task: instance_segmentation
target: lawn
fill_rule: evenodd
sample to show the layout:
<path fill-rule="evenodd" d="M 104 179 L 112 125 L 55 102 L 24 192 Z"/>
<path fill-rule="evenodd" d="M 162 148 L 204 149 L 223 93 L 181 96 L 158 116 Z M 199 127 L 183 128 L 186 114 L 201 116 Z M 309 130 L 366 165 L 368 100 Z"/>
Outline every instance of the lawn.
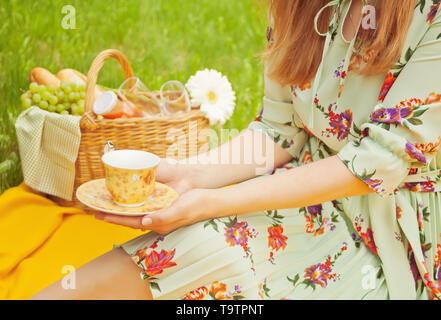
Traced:
<path fill-rule="evenodd" d="M 15 120 L 22 110 L 19 98 L 21 89 L 27 89 L 29 71 L 36 66 L 44 67 L 55 73 L 61 68 L 74 68 L 86 74 L 94 57 L 102 50 L 112 48 L 120 49 L 128 58 L 136 74 L 151 89 L 158 89 L 165 81 L 175 79 L 184 82 L 197 71 L 206 68 L 216 69 L 228 77 L 236 93 L 237 99 L 235 112 L 224 128 L 244 129 L 257 113 L 263 93 L 263 66 L 258 55 L 264 49 L 265 43 L 266 15 L 263 0 L 115 0 L 0 0 L 0 95 L 2 102 L 0 109 L 0 194 L 6 189 L 21 183 L 22 177 L 14 127 Z M 123 80 L 122 72 L 117 62 L 109 61 L 100 74 L 98 82 L 106 87 L 118 87 Z M 64 29 L 61 24 L 66 15 L 61 11 L 64 5 L 72 5 L 75 9 L 75 19 L 76 29 Z"/>

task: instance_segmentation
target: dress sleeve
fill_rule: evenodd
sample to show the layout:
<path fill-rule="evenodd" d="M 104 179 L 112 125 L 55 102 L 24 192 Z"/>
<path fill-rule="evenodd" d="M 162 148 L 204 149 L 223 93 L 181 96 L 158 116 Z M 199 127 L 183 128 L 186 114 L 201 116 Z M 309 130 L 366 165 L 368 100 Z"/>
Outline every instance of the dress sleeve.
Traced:
<path fill-rule="evenodd" d="M 300 127 L 301 123 L 296 114 L 292 102 L 291 91 L 289 87 L 282 87 L 274 81 L 269 78 L 265 75 L 265 85 L 263 101 L 263 106 L 258 116 L 249 124 L 248 129 L 259 130 L 268 136 L 276 143 L 286 150 L 294 158 L 298 157 L 301 150 L 307 141 L 308 135 L 304 129 Z"/>
<path fill-rule="evenodd" d="M 358 140 L 350 142 L 339 151 L 338 156 L 347 166 L 353 174 L 364 181 L 369 187 L 382 196 L 391 194 L 400 184 L 408 174 L 410 169 L 427 168 L 438 150 L 441 137 L 441 17 L 439 13 L 416 48 L 409 48 L 406 59 L 408 61 L 398 74 L 389 73 L 382 91 L 393 83 L 385 99 L 373 108 L 369 121 L 359 126 L 362 137 Z"/>

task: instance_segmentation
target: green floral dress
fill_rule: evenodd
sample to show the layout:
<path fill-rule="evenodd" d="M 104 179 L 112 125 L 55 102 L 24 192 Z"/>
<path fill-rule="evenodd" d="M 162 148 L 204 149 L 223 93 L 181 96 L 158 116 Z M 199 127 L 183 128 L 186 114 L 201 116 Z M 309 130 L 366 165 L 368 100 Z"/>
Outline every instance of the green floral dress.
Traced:
<path fill-rule="evenodd" d="M 295 159 L 272 172 L 276 173 L 335 155 L 343 161 L 351 172 L 376 192 L 368 195 L 341 199 L 308 207 L 256 212 L 206 221 L 185 227 L 162 237 L 152 232 L 121 245 L 140 268 L 142 278 L 149 281 L 153 296 L 158 299 L 415 299 L 440 298 L 441 282 L 441 156 L 438 152 L 441 136 L 441 19 L 440 0 L 418 1 L 401 58 L 389 73 L 364 78 L 351 69 L 349 63 L 355 41 L 346 41 L 341 32 L 351 1 L 329 1 L 335 12 L 326 39 L 322 63 L 310 86 L 282 88 L 267 77 L 262 111 L 250 125 L 248 129 L 261 130 L 291 154 Z"/>

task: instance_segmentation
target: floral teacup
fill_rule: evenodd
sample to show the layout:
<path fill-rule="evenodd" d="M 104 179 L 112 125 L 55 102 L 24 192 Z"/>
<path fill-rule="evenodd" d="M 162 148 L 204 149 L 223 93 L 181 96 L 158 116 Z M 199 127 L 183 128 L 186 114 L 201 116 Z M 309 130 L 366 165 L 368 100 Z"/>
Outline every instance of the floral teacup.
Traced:
<path fill-rule="evenodd" d="M 127 207 L 133 207 L 142 206 L 145 202 L 148 196 L 153 192 L 155 184 L 156 169 L 160 162 L 160 158 L 152 153 L 135 150 L 117 150 L 105 153 L 102 157 L 105 169 L 105 174 L 106 186 L 113 198 L 116 204 Z"/>

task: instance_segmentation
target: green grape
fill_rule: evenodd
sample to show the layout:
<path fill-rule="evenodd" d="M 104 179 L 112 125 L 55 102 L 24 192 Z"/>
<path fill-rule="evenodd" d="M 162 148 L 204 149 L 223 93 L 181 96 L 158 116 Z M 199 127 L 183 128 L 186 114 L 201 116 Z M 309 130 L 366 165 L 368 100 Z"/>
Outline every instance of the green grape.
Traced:
<path fill-rule="evenodd" d="M 41 100 L 41 98 L 40 94 L 36 93 L 34 93 L 32 97 L 32 101 L 38 104 Z"/>
<path fill-rule="evenodd" d="M 59 101 L 63 101 L 65 99 L 65 95 L 64 91 L 60 90 L 58 91 L 57 91 L 56 95 Z"/>
<path fill-rule="evenodd" d="M 75 100 L 78 101 L 81 99 L 80 93 L 78 92 L 73 93 L 75 94 Z"/>
<path fill-rule="evenodd" d="M 70 92 L 68 98 L 69 96 L 69 101 L 73 101 L 72 102 L 77 100 L 76 93 L 74 92 Z"/>
<path fill-rule="evenodd" d="M 81 99 L 85 99 L 86 93 L 87 92 L 81 91 L 80 93 L 80 97 Z"/>
<path fill-rule="evenodd" d="M 78 86 L 78 91 L 81 92 L 86 92 L 86 86 L 83 84 L 82 84 Z"/>
<path fill-rule="evenodd" d="M 49 99 L 51 96 L 51 94 L 46 90 L 41 93 L 41 98 L 44 100 L 49 101 Z"/>
<path fill-rule="evenodd" d="M 36 82 L 32 82 L 29 87 L 31 92 L 33 93 L 37 93 L 39 90 L 39 86 Z"/>
<path fill-rule="evenodd" d="M 47 110 L 49 106 L 48 102 L 44 100 L 41 100 L 39 103 L 39 107 L 42 109 Z"/>
<path fill-rule="evenodd" d="M 66 110 L 64 110 L 59 113 L 62 115 L 69 115 L 69 112 Z"/>
<path fill-rule="evenodd" d="M 28 91 L 24 93 L 20 96 L 21 101 L 24 101 L 26 99 L 31 98 L 32 95 L 31 95 L 30 91 Z"/>
<path fill-rule="evenodd" d="M 52 94 L 55 94 L 56 92 L 56 88 L 54 86 L 50 85 L 47 86 L 47 91 Z"/>
<path fill-rule="evenodd" d="M 44 85 L 39 85 L 39 92 L 42 93 L 45 91 L 46 91 L 46 86 Z"/>
<path fill-rule="evenodd" d="M 71 106 L 71 110 L 73 115 L 78 115 L 80 114 L 80 110 L 78 105 L 74 103 Z"/>
<path fill-rule="evenodd" d="M 71 82 L 73 83 L 70 83 L 71 90 L 74 92 L 76 92 L 78 90 L 78 86 L 75 82 Z"/>
<path fill-rule="evenodd" d="M 78 110 L 80 115 L 82 115 L 84 112 L 84 105 L 85 104 L 81 105 L 78 106 L 79 110 Z"/>
<path fill-rule="evenodd" d="M 85 104 L 84 100 L 80 100 L 78 101 L 79 113 L 82 114 L 83 114 L 85 109 Z"/>
<path fill-rule="evenodd" d="M 26 109 L 30 108 L 32 104 L 32 100 L 29 98 L 24 98 L 22 101 L 22 105 L 24 109 Z"/>
<path fill-rule="evenodd" d="M 60 86 L 61 89 L 67 94 L 69 94 L 72 90 L 71 86 L 64 80 L 62 80 Z"/>
<path fill-rule="evenodd" d="M 52 105 L 49 105 L 47 110 L 50 112 L 56 112 L 56 106 Z"/>
<path fill-rule="evenodd" d="M 56 106 L 56 111 L 60 113 L 67 108 L 65 106 L 64 104 L 59 104 L 57 105 Z"/>
<path fill-rule="evenodd" d="M 57 96 L 53 95 L 51 95 L 48 100 L 51 105 L 56 105 L 58 103 L 58 99 Z"/>

